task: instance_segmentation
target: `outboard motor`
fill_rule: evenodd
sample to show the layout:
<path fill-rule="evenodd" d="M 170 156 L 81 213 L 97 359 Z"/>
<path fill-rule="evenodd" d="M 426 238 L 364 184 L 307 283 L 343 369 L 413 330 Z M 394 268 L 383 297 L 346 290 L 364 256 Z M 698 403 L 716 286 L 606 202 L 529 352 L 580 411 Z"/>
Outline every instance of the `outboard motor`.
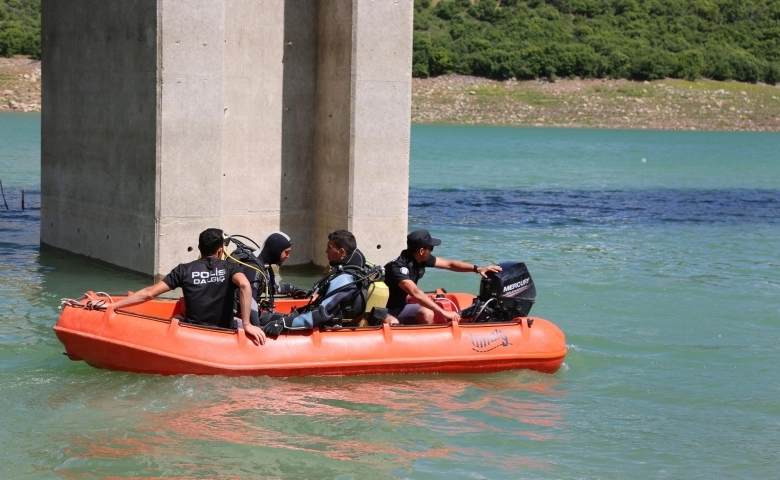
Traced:
<path fill-rule="evenodd" d="M 536 298 L 536 290 L 532 279 L 525 264 L 520 262 L 504 262 L 499 264 L 503 270 L 497 273 L 488 273 L 488 277 L 481 280 L 479 295 L 471 306 L 459 313 L 464 321 L 481 322 L 506 322 L 518 317 L 527 317 Z"/>

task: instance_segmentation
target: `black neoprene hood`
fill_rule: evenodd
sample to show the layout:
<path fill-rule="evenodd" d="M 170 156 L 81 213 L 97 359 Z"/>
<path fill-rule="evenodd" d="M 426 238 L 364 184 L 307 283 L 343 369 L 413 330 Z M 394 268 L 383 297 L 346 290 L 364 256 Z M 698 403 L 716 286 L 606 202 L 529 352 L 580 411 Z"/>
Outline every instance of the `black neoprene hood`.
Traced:
<path fill-rule="evenodd" d="M 281 255 L 286 249 L 291 247 L 292 245 L 290 238 L 282 232 L 274 232 L 267 237 L 262 247 L 260 257 L 263 262 L 269 265 L 281 263 Z"/>

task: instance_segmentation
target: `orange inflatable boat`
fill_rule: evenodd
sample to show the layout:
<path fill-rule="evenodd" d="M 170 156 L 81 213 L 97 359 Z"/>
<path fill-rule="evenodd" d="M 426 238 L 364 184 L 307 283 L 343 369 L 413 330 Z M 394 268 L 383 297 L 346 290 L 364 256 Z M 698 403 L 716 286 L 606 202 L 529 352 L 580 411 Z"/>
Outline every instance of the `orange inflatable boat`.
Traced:
<path fill-rule="evenodd" d="M 124 309 L 91 310 L 86 303 L 100 297 L 91 291 L 78 301 L 65 303 L 54 329 L 70 358 L 84 361 L 94 367 L 133 372 L 159 374 L 198 374 L 292 376 L 375 374 L 384 373 L 443 373 L 494 372 L 513 369 L 528 369 L 549 373 L 557 372 L 567 352 L 563 332 L 545 319 L 514 314 L 530 309 L 530 303 L 510 294 L 532 284 L 528 275 L 528 282 L 514 281 L 512 285 L 493 278 L 492 295 L 483 284 L 479 297 L 463 293 L 441 293 L 430 295 L 443 309 L 460 311 L 464 319 L 458 324 L 441 323 L 432 325 L 346 327 L 336 330 L 286 331 L 260 346 L 247 339 L 243 331 L 211 328 L 182 323 L 171 317 L 181 311 L 181 301 L 159 299 Z M 306 304 L 305 300 L 280 299 L 276 301 L 276 310 L 284 313 Z"/>

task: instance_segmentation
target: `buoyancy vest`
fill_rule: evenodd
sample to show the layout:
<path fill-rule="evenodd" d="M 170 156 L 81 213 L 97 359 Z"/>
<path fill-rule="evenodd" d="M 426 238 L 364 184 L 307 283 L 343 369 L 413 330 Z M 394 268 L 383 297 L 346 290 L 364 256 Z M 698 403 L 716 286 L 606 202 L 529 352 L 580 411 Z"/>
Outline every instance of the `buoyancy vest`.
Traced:
<path fill-rule="evenodd" d="M 239 241 L 231 239 L 238 247 L 230 254 L 226 256 L 228 260 L 240 264 L 245 275 L 249 281 L 252 289 L 253 305 L 252 316 L 263 311 L 275 311 L 274 298 L 276 282 L 273 270 L 270 266 L 263 261 L 259 250 L 254 251 Z M 239 306 L 238 292 L 236 292 L 234 304 L 234 311 L 237 316 L 240 315 Z M 257 309 L 257 313 L 253 309 Z"/>
<path fill-rule="evenodd" d="M 317 293 L 317 298 L 308 306 L 307 310 L 314 311 L 324 302 L 328 303 L 327 314 L 333 319 L 355 319 L 365 312 L 370 287 L 371 283 L 383 280 L 383 270 L 381 266 L 376 266 L 366 261 L 362 253 L 357 248 L 351 255 L 345 258 L 331 263 L 332 268 L 313 286 L 312 293 Z M 344 284 L 343 278 L 338 282 L 338 286 L 331 288 L 332 282 L 343 275 L 347 275 L 353 278 Z M 335 297 L 330 302 L 325 300 Z"/>

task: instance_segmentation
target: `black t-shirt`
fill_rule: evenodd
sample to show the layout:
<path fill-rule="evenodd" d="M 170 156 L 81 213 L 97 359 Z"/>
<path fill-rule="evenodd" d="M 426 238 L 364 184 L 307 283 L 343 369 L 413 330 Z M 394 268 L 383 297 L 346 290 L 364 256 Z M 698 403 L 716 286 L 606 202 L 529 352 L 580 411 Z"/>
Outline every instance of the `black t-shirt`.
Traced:
<path fill-rule="evenodd" d="M 387 304 L 387 309 L 395 309 L 403 307 L 406 303 L 407 294 L 404 290 L 400 288 L 399 283 L 404 280 L 412 280 L 416 285 L 423 276 L 427 267 L 434 267 L 436 262 L 436 257 L 431 254 L 427 261 L 423 264 L 417 262 L 408 250 L 404 250 L 400 256 L 385 265 L 385 282 L 389 290 L 389 296 Z"/>
<path fill-rule="evenodd" d="M 180 264 L 169 273 L 162 281 L 172 289 L 181 287 L 184 297 L 186 318 L 188 322 L 203 325 L 217 326 L 227 328 L 232 327 L 234 293 L 237 287 L 231 280 L 236 273 L 241 273 L 241 268 L 238 264 L 217 259 L 213 257 L 207 257 L 185 264 Z"/>

